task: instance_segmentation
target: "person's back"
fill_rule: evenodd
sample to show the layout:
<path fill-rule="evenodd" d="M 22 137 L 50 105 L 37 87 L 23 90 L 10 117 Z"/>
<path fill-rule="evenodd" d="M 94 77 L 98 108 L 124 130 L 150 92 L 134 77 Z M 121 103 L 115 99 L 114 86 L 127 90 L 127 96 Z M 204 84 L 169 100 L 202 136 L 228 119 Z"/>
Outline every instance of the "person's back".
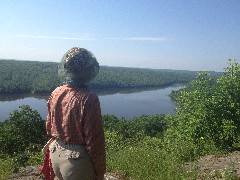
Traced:
<path fill-rule="evenodd" d="M 65 54 L 59 66 L 59 71 L 61 75 L 65 74 L 66 80 L 65 84 L 55 89 L 50 96 L 48 102 L 48 113 L 46 125 L 47 134 L 55 139 L 50 144 L 49 148 L 52 167 L 55 174 L 60 180 L 65 179 L 63 180 L 103 179 L 106 168 L 104 134 L 103 130 L 100 103 L 98 97 L 92 92 L 88 91 L 84 83 L 87 82 L 95 77 L 99 68 L 98 64 L 94 56 L 84 49 L 78 48 L 73 48 Z"/>
<path fill-rule="evenodd" d="M 92 93 L 91 93 L 85 88 L 77 88 L 73 86 L 64 85 L 55 89 L 52 93 L 48 101 L 48 115 L 47 119 L 48 119 L 46 127 L 47 127 L 47 134 L 51 136 L 57 137 L 61 140 L 67 143 L 76 144 L 86 144 L 83 135 L 83 120 L 85 119 L 84 112 L 86 103 Z M 91 110 L 87 109 L 89 111 Z"/>

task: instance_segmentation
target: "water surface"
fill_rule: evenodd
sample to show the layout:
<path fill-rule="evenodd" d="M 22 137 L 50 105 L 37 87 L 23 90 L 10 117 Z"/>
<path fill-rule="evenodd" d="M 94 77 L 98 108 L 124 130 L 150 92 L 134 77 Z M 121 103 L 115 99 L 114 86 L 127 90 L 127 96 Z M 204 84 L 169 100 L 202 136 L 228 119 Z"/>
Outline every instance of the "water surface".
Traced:
<path fill-rule="evenodd" d="M 120 118 L 130 119 L 144 115 L 169 114 L 174 114 L 174 110 L 176 107 L 175 103 L 172 101 L 168 95 L 170 94 L 172 90 L 177 90 L 183 85 L 174 85 L 169 87 L 158 89 L 151 90 L 133 91 L 132 89 L 127 91 L 127 90 L 120 92 L 115 91 L 107 92 L 96 92 L 99 96 L 99 101 L 100 99 L 102 113 L 103 115 L 110 114 L 114 115 Z M 6 120 L 9 116 L 9 114 L 15 110 L 19 109 L 19 106 L 24 105 L 22 104 L 29 105 L 33 109 L 38 111 L 43 119 L 46 119 L 47 113 L 47 107 L 46 105 L 49 94 L 39 95 L 25 94 L 20 95 L 0 95 L 0 121 Z"/>

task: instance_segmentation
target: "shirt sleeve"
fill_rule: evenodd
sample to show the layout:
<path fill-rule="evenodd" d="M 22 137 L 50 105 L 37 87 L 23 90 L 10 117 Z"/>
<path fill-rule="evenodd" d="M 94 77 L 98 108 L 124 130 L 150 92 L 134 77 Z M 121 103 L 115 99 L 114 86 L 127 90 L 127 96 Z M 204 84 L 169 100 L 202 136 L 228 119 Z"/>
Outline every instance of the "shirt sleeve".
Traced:
<path fill-rule="evenodd" d="M 84 131 L 86 146 L 88 152 L 91 159 L 92 159 L 97 177 L 98 180 L 103 180 L 104 174 L 106 171 L 106 160 L 105 143 L 104 132 L 103 128 L 101 112 L 99 99 L 98 98 L 95 94 L 91 94 L 88 99 L 85 105 L 84 112 L 85 112 L 84 125 Z"/>

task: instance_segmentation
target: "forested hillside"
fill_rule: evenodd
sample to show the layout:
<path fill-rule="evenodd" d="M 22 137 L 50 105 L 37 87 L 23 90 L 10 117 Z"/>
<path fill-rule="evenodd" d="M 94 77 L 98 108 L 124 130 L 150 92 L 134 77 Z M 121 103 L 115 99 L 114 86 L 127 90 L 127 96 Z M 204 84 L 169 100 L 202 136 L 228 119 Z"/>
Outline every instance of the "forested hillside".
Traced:
<path fill-rule="evenodd" d="M 31 93 L 50 92 L 61 83 L 58 77 L 57 72 L 58 63 L 54 62 L 21 61 L 11 60 L 0 60 L 0 93 Z M 91 87 L 96 88 L 142 88 L 166 86 L 175 83 L 189 82 L 189 81 L 193 80 L 197 72 L 191 71 L 164 70 L 142 69 L 138 68 L 134 68 L 112 67 L 102 66 L 98 75 L 95 79 L 90 85 Z M 218 75 L 218 73 L 212 72 L 214 75 Z"/>
<path fill-rule="evenodd" d="M 57 64 L 52 62 L 44 62 L 26 61 L 4 60 L 0 60 L 0 93 L 10 93 L 41 92 L 45 92 L 50 91 L 59 84 L 59 78 L 56 76 L 57 72 Z"/>

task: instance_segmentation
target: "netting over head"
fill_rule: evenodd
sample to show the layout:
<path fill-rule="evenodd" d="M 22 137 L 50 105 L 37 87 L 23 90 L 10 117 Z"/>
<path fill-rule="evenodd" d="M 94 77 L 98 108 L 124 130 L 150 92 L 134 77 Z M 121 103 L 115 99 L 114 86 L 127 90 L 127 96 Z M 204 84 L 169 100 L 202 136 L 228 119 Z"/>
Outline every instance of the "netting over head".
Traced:
<path fill-rule="evenodd" d="M 99 70 L 99 64 L 97 60 L 93 54 L 89 51 L 83 48 L 79 48 L 75 47 L 67 51 L 62 58 L 62 59 L 58 67 L 58 73 L 60 77 L 62 80 L 73 81 L 81 83 L 86 83 L 91 81 L 98 74 Z"/>

